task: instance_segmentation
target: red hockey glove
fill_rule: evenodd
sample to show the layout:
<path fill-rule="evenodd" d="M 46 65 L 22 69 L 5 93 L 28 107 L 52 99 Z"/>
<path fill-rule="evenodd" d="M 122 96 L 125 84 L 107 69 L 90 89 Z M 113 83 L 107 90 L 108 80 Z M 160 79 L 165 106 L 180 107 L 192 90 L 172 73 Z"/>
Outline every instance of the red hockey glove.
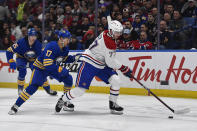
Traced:
<path fill-rule="evenodd" d="M 119 69 L 126 77 L 131 78 L 132 76 L 132 70 L 127 66 L 122 65 L 120 69 Z"/>

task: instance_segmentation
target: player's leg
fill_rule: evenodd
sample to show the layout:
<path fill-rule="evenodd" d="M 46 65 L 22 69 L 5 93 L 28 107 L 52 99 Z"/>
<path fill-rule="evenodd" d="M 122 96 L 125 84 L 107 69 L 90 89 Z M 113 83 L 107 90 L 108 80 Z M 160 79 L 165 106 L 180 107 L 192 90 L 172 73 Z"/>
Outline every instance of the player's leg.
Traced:
<path fill-rule="evenodd" d="M 18 94 L 19 96 L 22 91 L 23 91 L 25 82 L 25 77 L 27 72 L 26 69 L 26 65 L 27 63 L 25 59 L 21 58 L 17 58 L 16 61 L 17 69 L 19 73 L 18 74 L 18 78 L 17 82 L 18 86 Z"/>
<path fill-rule="evenodd" d="M 30 96 L 34 94 L 43 83 L 44 79 L 46 78 L 43 73 L 43 71 L 36 70 L 34 69 L 32 73 L 31 78 L 29 85 L 26 89 L 22 91 L 15 103 L 11 108 L 11 110 L 7 113 L 11 115 L 12 115 L 16 113 L 17 113 L 19 107 L 30 98 Z"/>
<path fill-rule="evenodd" d="M 63 79 L 64 85 L 64 94 L 65 94 L 69 91 L 71 90 L 73 83 L 73 79 L 71 75 L 69 75 Z M 63 110 L 66 111 L 74 111 L 74 106 L 69 100 L 68 102 L 63 105 L 67 104 L 65 105 L 67 106 L 63 106 Z M 59 99 L 62 100 L 62 97 L 65 95 L 61 95 L 63 96 Z"/>
<path fill-rule="evenodd" d="M 70 103 L 73 104 L 70 101 L 75 98 L 78 97 L 82 96 L 85 92 L 88 88 L 89 89 L 90 84 L 95 75 L 98 71 L 98 69 L 88 63 L 84 62 L 83 63 L 82 62 L 78 71 L 78 75 L 77 75 L 75 88 L 73 88 L 67 92 L 65 94 L 62 98 L 59 99 L 57 103 L 55 108 L 56 112 L 60 112 L 63 106 L 65 107 L 67 106 L 68 108 L 72 106 L 72 105 L 68 104 Z"/>
<path fill-rule="evenodd" d="M 52 90 L 50 87 L 48 80 L 46 79 L 42 86 L 47 93 L 52 96 L 53 96 L 57 95 L 57 91 Z"/>
<path fill-rule="evenodd" d="M 109 105 L 109 107 L 112 114 L 122 114 L 123 112 L 123 108 L 117 104 L 117 100 L 119 95 L 120 85 L 120 79 L 117 73 L 112 69 L 108 67 L 105 68 L 96 75 L 107 84 L 108 84 L 112 85 L 110 87 Z"/>

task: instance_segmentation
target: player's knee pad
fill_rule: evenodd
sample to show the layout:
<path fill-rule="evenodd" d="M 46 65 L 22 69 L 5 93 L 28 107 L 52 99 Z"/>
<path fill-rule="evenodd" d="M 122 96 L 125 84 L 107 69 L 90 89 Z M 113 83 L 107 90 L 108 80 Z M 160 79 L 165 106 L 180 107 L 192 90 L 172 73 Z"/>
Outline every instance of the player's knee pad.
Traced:
<path fill-rule="evenodd" d="M 21 78 L 25 78 L 26 74 L 27 73 L 26 68 L 22 67 L 17 67 L 17 68 L 19 72 L 19 77 Z"/>
<path fill-rule="evenodd" d="M 111 84 L 111 88 L 115 90 L 119 90 L 120 88 L 120 79 L 118 75 L 112 75 L 109 79 L 109 83 Z"/>
<path fill-rule="evenodd" d="M 64 86 L 67 87 L 71 87 L 73 84 L 73 79 L 71 75 L 68 75 L 68 78 L 67 76 L 64 80 L 63 78 Z"/>
<path fill-rule="evenodd" d="M 81 96 L 85 93 L 86 89 L 84 88 L 76 87 L 77 88 L 73 88 L 71 91 L 70 89 L 70 92 L 73 97 L 80 97 Z"/>

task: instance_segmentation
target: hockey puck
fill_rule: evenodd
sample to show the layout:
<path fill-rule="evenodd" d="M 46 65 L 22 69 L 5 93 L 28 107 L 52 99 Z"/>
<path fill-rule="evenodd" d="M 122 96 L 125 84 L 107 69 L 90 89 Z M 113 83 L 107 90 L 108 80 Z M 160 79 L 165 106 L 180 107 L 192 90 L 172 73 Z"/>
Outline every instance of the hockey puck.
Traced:
<path fill-rule="evenodd" d="M 173 119 L 173 116 L 170 116 L 167 118 L 172 119 Z"/>

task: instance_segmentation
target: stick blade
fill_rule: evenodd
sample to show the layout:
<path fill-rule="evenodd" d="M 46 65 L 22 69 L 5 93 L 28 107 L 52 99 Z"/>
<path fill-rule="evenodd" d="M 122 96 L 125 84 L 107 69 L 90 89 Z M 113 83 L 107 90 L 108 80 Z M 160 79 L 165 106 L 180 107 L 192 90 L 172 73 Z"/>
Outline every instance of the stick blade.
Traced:
<path fill-rule="evenodd" d="M 174 114 L 185 114 L 190 112 L 190 108 L 184 108 L 186 109 L 176 110 L 175 109 Z"/>

